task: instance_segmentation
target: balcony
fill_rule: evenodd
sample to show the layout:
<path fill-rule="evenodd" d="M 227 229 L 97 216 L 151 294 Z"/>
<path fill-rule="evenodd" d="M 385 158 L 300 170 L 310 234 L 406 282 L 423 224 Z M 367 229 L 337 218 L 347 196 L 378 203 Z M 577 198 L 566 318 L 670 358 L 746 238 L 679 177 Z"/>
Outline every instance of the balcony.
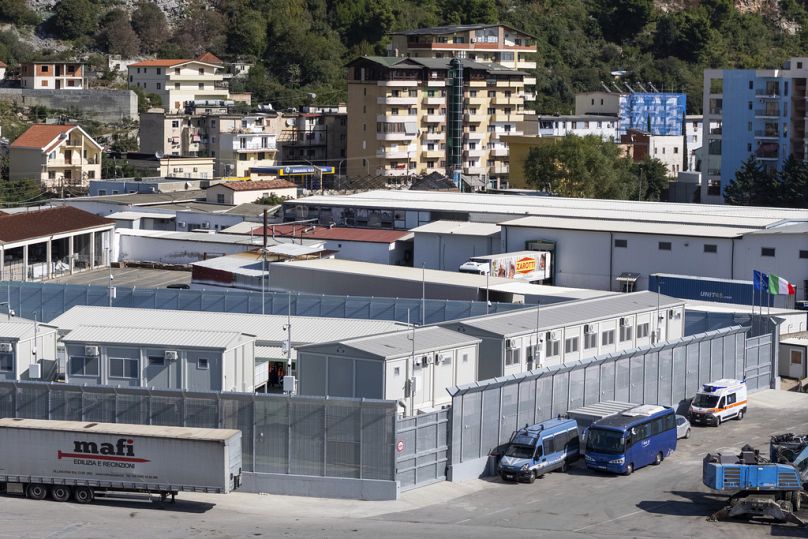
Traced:
<path fill-rule="evenodd" d="M 519 60 L 517 63 L 517 69 L 519 70 L 532 69 L 536 69 L 536 62 L 534 61 L 527 61 Z"/>
<path fill-rule="evenodd" d="M 382 123 L 413 123 L 417 122 L 417 115 L 390 115 L 380 114 L 376 116 L 376 121 Z"/>
<path fill-rule="evenodd" d="M 780 110 L 779 107 L 765 107 L 763 108 L 755 109 L 754 113 L 756 118 L 778 118 L 780 114 Z"/>
<path fill-rule="evenodd" d="M 500 165 L 495 165 L 488 168 L 488 173 L 493 176 L 496 175 L 509 174 L 509 167 Z"/>
<path fill-rule="evenodd" d="M 464 141 L 473 140 L 481 140 L 485 138 L 486 132 L 476 131 L 474 132 L 467 132 L 463 134 L 463 139 Z"/>
<path fill-rule="evenodd" d="M 427 96 L 423 98 L 423 103 L 426 105 L 446 105 L 446 96 Z"/>
<path fill-rule="evenodd" d="M 524 114 L 520 112 L 514 112 L 507 114 L 503 112 L 498 111 L 494 114 L 490 115 L 490 122 L 494 123 L 495 122 L 503 123 L 504 122 L 520 122 L 524 120 Z"/>
<path fill-rule="evenodd" d="M 482 157 L 485 151 L 483 148 L 477 148 L 471 149 L 465 148 L 464 147 L 463 152 L 464 157 Z"/>
<path fill-rule="evenodd" d="M 445 80 L 441 79 L 431 79 L 427 81 L 427 86 L 430 87 L 444 87 L 445 85 Z"/>
<path fill-rule="evenodd" d="M 473 124 L 479 124 L 483 122 L 484 115 L 478 112 L 473 114 L 469 113 L 465 113 L 463 117 L 465 122 Z"/>
<path fill-rule="evenodd" d="M 445 123 L 446 119 L 446 114 L 428 114 L 423 117 L 426 123 Z"/>
<path fill-rule="evenodd" d="M 422 157 L 429 158 L 440 158 L 445 156 L 446 152 L 444 149 L 435 148 L 431 149 L 427 149 L 427 147 L 423 145 L 422 150 Z"/>
<path fill-rule="evenodd" d="M 486 103 L 488 98 L 485 96 L 481 96 L 477 95 L 479 96 L 470 97 L 466 98 L 465 103 L 467 106 L 470 105 L 479 105 L 477 106 L 483 105 Z"/>
<path fill-rule="evenodd" d="M 463 174 L 476 175 L 480 175 L 486 173 L 486 168 L 482 166 L 463 166 Z"/>
<path fill-rule="evenodd" d="M 511 105 L 515 107 L 522 104 L 523 98 L 518 97 L 516 94 L 512 94 L 509 96 L 507 96 L 503 93 L 497 93 L 490 101 L 495 105 Z"/>
<path fill-rule="evenodd" d="M 411 79 L 393 79 L 391 80 L 383 80 L 377 81 L 377 86 L 386 87 L 417 87 L 419 83 L 417 80 Z"/>
<path fill-rule="evenodd" d="M 423 135 L 426 140 L 444 140 L 445 136 L 446 135 L 442 132 L 427 132 Z"/>
<path fill-rule="evenodd" d="M 712 127 L 714 128 L 710 128 L 709 133 L 711 135 L 722 135 L 722 127 Z"/>
<path fill-rule="evenodd" d="M 417 133 L 410 134 L 403 132 L 390 132 L 386 133 L 377 133 L 376 139 L 382 141 L 398 141 L 409 140 L 415 137 Z"/>
<path fill-rule="evenodd" d="M 499 147 L 495 147 L 490 150 L 490 155 L 496 157 L 507 157 L 509 154 L 509 150 L 507 147 L 497 146 Z"/>
<path fill-rule="evenodd" d="M 394 177 L 400 177 L 407 176 L 411 174 L 406 168 L 401 168 L 391 169 L 381 168 L 376 170 L 377 176 Z"/>
<path fill-rule="evenodd" d="M 754 138 L 779 139 L 779 133 L 775 130 L 758 130 L 754 132 Z"/>
<path fill-rule="evenodd" d="M 376 157 L 384 159 L 407 159 L 414 154 L 414 151 L 400 150 L 393 150 L 388 149 L 384 150 L 378 150 L 376 153 Z"/>
<path fill-rule="evenodd" d="M 409 96 L 400 97 L 388 96 L 381 96 L 377 98 L 377 104 L 384 105 L 416 105 L 418 102 L 418 98 Z"/>

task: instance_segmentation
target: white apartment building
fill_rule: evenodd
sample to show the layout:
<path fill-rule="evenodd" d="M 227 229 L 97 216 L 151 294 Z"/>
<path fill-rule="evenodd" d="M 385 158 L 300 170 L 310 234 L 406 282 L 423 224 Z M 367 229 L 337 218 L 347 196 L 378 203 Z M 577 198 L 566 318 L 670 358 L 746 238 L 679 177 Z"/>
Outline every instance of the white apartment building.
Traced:
<path fill-rule="evenodd" d="M 167 111 L 177 112 L 183 110 L 186 102 L 207 99 L 229 99 L 229 92 L 223 83 L 224 71 L 222 65 L 191 59 L 156 59 L 133 63 L 128 66 L 128 83 L 130 88 L 139 88 L 148 94 L 152 93 L 160 96 L 163 108 Z"/>
<path fill-rule="evenodd" d="M 596 136 L 605 141 L 612 142 L 619 140 L 617 133 L 617 118 L 609 115 L 540 115 L 535 119 L 538 123 L 538 136 L 545 137 L 566 136 L 570 135 L 579 136 Z"/>

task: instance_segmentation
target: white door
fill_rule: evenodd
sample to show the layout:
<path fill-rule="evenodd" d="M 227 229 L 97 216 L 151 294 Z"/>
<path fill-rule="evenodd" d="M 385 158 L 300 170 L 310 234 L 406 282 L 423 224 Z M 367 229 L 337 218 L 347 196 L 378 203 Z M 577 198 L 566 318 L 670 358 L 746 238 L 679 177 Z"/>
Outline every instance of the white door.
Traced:
<path fill-rule="evenodd" d="M 801 379 L 805 377 L 805 354 L 803 350 L 795 349 L 789 349 L 789 378 Z"/>

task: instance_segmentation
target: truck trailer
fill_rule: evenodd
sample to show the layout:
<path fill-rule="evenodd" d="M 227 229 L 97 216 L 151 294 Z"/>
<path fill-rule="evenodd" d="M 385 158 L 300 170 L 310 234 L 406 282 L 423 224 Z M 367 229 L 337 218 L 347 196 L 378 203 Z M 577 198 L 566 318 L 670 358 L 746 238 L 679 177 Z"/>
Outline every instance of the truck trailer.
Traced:
<path fill-rule="evenodd" d="M 473 257 L 459 267 L 460 272 L 478 275 L 487 275 L 491 277 L 507 278 L 534 283 L 542 283 L 551 277 L 550 267 L 551 261 L 551 253 L 547 251 L 522 251 L 515 252 Z"/>
<path fill-rule="evenodd" d="M 54 501 L 64 502 L 70 499 L 83 504 L 91 503 L 97 495 L 109 495 L 118 492 L 133 492 L 159 495 L 163 502 L 169 495 L 173 500 L 178 491 L 228 493 L 239 487 L 242 467 L 241 431 L 237 430 L 67 421 L 3 418 L 0 422 L 0 491 L 39 500 L 50 496 Z"/>

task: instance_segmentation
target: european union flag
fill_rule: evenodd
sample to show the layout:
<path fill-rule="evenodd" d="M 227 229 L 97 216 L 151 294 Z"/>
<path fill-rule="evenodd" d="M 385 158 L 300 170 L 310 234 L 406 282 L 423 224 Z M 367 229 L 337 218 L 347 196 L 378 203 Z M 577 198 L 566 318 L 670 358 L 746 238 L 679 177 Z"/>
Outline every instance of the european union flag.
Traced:
<path fill-rule="evenodd" d="M 768 281 L 767 277 L 763 273 L 753 269 L 753 282 L 754 290 L 760 291 L 764 288 L 768 289 Z"/>

